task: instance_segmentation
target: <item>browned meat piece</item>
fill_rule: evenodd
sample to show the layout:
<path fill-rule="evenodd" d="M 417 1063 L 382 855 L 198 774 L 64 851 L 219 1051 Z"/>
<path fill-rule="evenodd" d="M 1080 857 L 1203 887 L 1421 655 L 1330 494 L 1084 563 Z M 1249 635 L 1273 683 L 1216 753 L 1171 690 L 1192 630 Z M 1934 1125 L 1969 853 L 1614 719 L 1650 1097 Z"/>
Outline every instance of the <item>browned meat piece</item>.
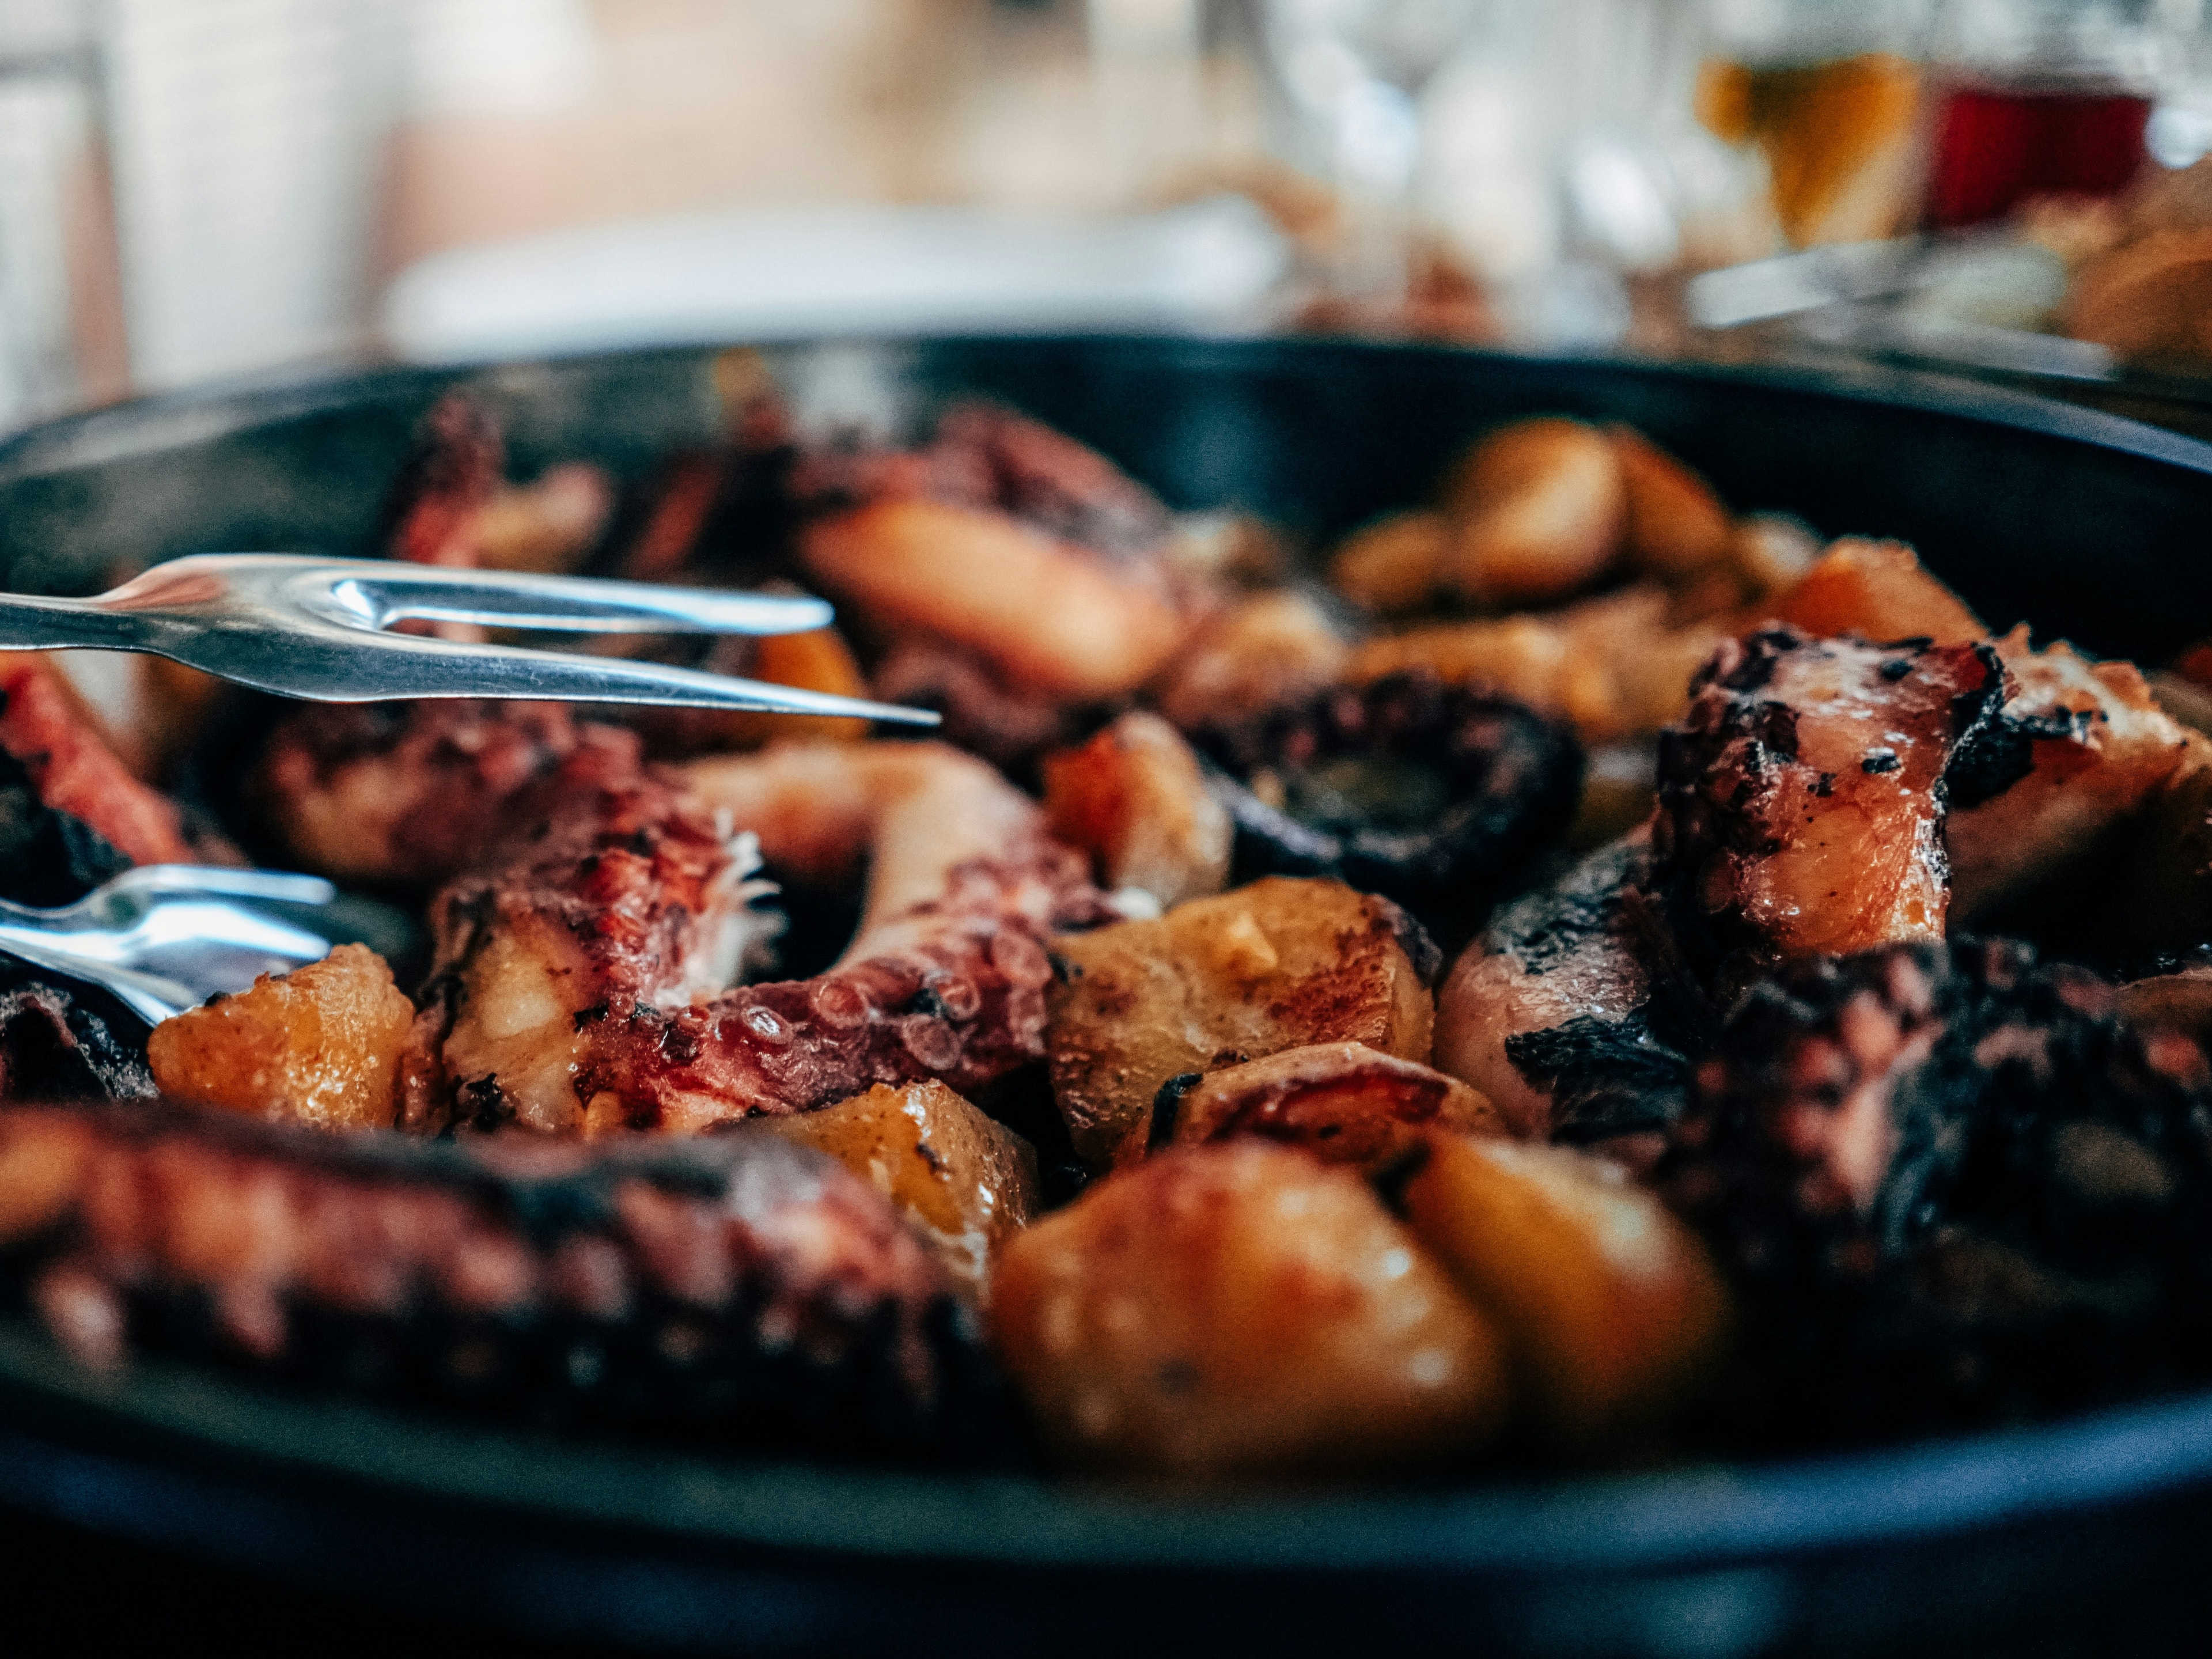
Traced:
<path fill-rule="evenodd" d="M 137 1036 L 143 1024 L 137 1016 L 97 988 L 39 978 L 37 970 L 12 958 L 0 958 L 0 1100 L 151 1100 L 156 1089 Z"/>
<path fill-rule="evenodd" d="M 2099 849 L 2106 832 L 2139 811 L 2174 775 L 2191 748 L 2186 732 L 2160 709 L 2139 671 L 2127 662 L 2094 662 L 2061 643 L 2041 651 L 2029 650 L 2025 626 L 1996 645 L 2014 685 L 1997 719 L 1949 778 L 1947 835 L 1958 919 L 1970 925 Z"/>
<path fill-rule="evenodd" d="M 611 727 L 578 724 L 558 705 L 445 701 L 413 704 L 319 705 L 290 715 L 272 733 L 259 767 L 256 793 L 296 864 L 341 879 L 418 883 L 441 881 L 465 867 L 507 830 L 517 799 L 550 777 L 635 771 L 636 739 Z"/>
<path fill-rule="evenodd" d="M 237 860 L 237 854 L 215 837 L 188 837 L 177 805 L 132 776 L 104 742 L 49 665 L 31 654 L 0 653 L 0 896 L 40 906 L 67 902 L 134 864 Z"/>
<path fill-rule="evenodd" d="M 491 414 L 463 393 L 454 392 L 441 398 L 423 418 L 416 447 L 386 501 L 385 543 L 394 557 L 416 562 L 469 567 L 480 563 L 478 540 L 481 516 L 502 482 L 505 457 L 504 438 Z"/>
<path fill-rule="evenodd" d="M 1751 990 L 1705 1063 L 1660 1176 L 1663 1191 L 1705 1231 L 1746 1302 L 1743 1374 L 1721 1418 L 1729 1439 L 1756 1445 L 1863 1440 L 2014 1419 L 2212 1376 L 2212 1156 L 2205 1139 L 2204 1054 L 2173 1033 L 2148 1042 L 2117 1017 L 2112 986 L 2079 969 L 2038 966 L 2025 946 L 1967 943 L 1898 945 L 1857 956 L 1796 962 Z"/>
<path fill-rule="evenodd" d="M 1673 921 L 1685 947 L 1701 968 L 1722 968 L 1724 990 L 1767 963 L 1822 951 L 1847 952 L 1893 942 L 1942 938 L 1949 894 L 1942 838 L 1945 774 L 1954 755 L 1994 715 L 2005 691 L 2005 672 L 1989 646 L 1815 641 L 1791 629 L 1772 629 L 1723 645 L 1700 676 L 1685 721 L 1662 735 L 1655 848 L 1660 882 L 1673 888 Z"/>
<path fill-rule="evenodd" d="M 111 1366 L 138 1347 L 185 1347 L 271 1375 L 544 1418 L 815 1451 L 916 1456 L 988 1443 L 1006 1427 L 969 1318 L 925 1248 L 875 1192 L 827 1158 L 767 1137 L 579 1147 L 490 1140 L 425 1144 L 388 1136 L 337 1136 L 159 1107 L 0 1108 L 0 1281 L 25 1297 L 58 1341 L 82 1362 Z"/>
<path fill-rule="evenodd" d="M 1494 1103 L 1509 1133 L 1522 1138 L 1596 1146 L 1631 1161 L 1648 1161 L 1681 1104 L 1688 1083 L 1689 1021 L 1664 991 L 1648 897 L 1649 845 L 1640 834 L 1591 854 L 1557 882 L 1504 906 L 1455 963 L 1438 996 L 1435 1057 L 1440 1069 L 1471 1082 Z"/>

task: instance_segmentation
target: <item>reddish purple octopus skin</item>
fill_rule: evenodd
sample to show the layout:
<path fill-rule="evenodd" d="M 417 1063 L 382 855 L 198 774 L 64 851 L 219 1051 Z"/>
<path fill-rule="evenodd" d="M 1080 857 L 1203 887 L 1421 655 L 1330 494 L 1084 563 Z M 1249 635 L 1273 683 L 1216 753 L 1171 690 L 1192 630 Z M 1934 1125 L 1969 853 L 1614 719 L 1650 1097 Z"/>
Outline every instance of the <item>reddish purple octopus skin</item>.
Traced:
<path fill-rule="evenodd" d="M 0 1106 L 0 1289 L 33 1310 L 66 1351 L 92 1367 L 112 1367 L 142 1349 L 212 1356 L 263 1374 L 568 1422 L 837 1454 L 987 1456 L 1012 1431 L 973 1319 L 927 1249 L 872 1188 L 831 1160 L 769 1135 L 639 1139 L 591 1146 L 511 1136 L 428 1142 L 391 1134 L 334 1134 L 143 1103 Z"/>
<path fill-rule="evenodd" d="M 343 800 L 407 803 L 375 818 L 377 854 L 404 876 L 450 875 L 429 908 L 436 952 L 402 1072 L 400 1124 L 420 1134 L 512 1125 L 562 1133 L 648 1129 L 692 1133 L 747 1115 L 811 1110 L 874 1086 L 933 1079 L 967 1091 L 1042 1056 L 1051 934 L 1113 918 L 1079 855 L 1048 839 L 1036 808 L 978 762 L 928 744 L 829 745 L 793 754 L 794 775 L 750 818 L 711 805 L 681 775 L 643 763 L 633 737 L 538 707 L 453 711 L 430 707 L 377 730 L 317 710 L 280 730 L 264 778 L 293 787 L 291 822 L 331 822 Z M 768 848 L 805 842 L 805 819 L 830 812 L 811 792 L 838 787 L 843 767 L 896 780 L 891 793 L 933 766 L 942 776 L 939 837 L 908 827 L 907 842 L 965 847 L 902 887 L 886 908 L 875 905 L 847 959 L 815 978 L 728 988 L 727 941 L 745 921 L 728 834 L 757 827 Z M 450 760 L 439 775 L 448 793 L 433 813 L 419 792 L 426 744 Z"/>

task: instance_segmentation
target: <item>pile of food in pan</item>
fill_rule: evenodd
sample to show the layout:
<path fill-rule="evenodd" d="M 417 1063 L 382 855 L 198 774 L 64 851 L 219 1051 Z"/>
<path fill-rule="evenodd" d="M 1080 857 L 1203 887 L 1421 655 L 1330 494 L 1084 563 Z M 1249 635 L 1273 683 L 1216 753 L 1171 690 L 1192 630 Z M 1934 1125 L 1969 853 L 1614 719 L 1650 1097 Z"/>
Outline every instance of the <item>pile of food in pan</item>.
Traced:
<path fill-rule="evenodd" d="M 477 703 L 287 707 L 154 665 L 105 721 L 43 660 L 0 664 L 9 896 L 58 903 L 133 863 L 234 858 L 319 872 L 421 920 L 417 947 L 358 945 L 145 1030 L 90 990 L 12 963 L 0 1004 L 0 1274 L 17 1304 L 88 1367 L 158 1353 L 515 1422 L 811 1455 L 1198 1480 L 1463 1474 L 1487 1468 L 1771 1454 L 2015 1422 L 2212 1381 L 2212 744 L 2185 721 L 2212 698 L 2054 643 L 1990 628 L 1896 542 L 1819 539 L 1790 518 L 1741 514 L 1637 433 L 1547 417 L 1475 435 L 1432 501 L 1360 529 L 1310 579 L 1261 524 L 1173 514 L 1102 456 L 1004 408 L 954 407 L 918 447 L 796 435 L 771 390 L 735 398 L 728 438 L 624 492 L 580 465 L 511 483 L 496 428 L 464 398 L 434 409 L 389 508 L 393 557 L 826 593 L 838 628 L 787 638 L 608 647 L 943 711 L 931 741 L 797 718 Z"/>

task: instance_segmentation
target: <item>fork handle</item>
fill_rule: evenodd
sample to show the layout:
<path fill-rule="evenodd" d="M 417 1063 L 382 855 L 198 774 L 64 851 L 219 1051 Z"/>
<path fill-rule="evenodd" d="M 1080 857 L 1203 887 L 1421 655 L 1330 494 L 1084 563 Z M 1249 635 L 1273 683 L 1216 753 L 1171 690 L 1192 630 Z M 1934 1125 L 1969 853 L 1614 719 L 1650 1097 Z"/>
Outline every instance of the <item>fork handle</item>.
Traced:
<path fill-rule="evenodd" d="M 83 600 L 15 594 L 0 594 L 0 649 L 15 650 L 85 649 L 131 650 L 143 648 L 143 622 L 135 615 L 107 611 Z"/>

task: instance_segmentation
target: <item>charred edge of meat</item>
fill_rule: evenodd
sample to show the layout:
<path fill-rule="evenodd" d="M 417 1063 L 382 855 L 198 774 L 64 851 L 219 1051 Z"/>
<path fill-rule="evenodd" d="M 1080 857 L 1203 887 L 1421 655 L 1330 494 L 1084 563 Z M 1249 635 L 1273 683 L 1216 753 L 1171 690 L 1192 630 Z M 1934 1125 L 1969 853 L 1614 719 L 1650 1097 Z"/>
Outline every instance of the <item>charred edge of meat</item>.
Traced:
<path fill-rule="evenodd" d="M 131 860 L 84 820 L 42 803 L 23 762 L 0 750 L 0 896 L 23 904 L 48 908 L 68 904 L 131 866 Z"/>
<path fill-rule="evenodd" d="M 1515 702 L 1413 673 L 1389 676 L 1362 687 L 1334 687 L 1299 707 L 1277 711 L 1249 728 L 1203 733 L 1200 743 L 1227 775 L 1215 783 L 1237 829 L 1232 882 L 1273 874 L 1332 877 L 1395 899 L 1455 939 L 1476 925 L 1489 905 L 1510 887 L 1529 856 L 1553 842 L 1571 817 L 1579 796 L 1583 755 L 1571 731 Z M 1255 781 L 1283 796 L 1279 808 L 1253 793 Z"/>
<path fill-rule="evenodd" d="M 1656 1036 L 1647 1006 L 1615 1022 L 1581 1014 L 1556 1027 L 1516 1034 L 1504 1040 L 1505 1055 L 1533 1085 L 1550 1091 L 1554 1103 L 1553 1139 L 1578 1146 L 1669 1127 L 1682 1112 L 1690 1081 L 1690 1063 L 1683 1054 Z"/>
<path fill-rule="evenodd" d="M 2024 945 L 1959 940 L 1792 964 L 1753 991 L 1705 1064 L 1658 1177 L 1672 1200 L 1705 1230 L 1747 1311 L 1741 1385 L 1723 1412 L 1724 1440 L 1752 1448 L 1866 1441 L 2034 1418 L 2212 1378 L 2212 1156 L 2203 1053 L 2184 1038 L 2146 1038 L 2115 1018 L 2112 986 L 2077 968 L 2039 966 Z"/>
<path fill-rule="evenodd" d="M 1946 889 L 1940 832 L 1928 839 L 1909 810 L 1917 791 L 1922 817 L 1939 824 L 1948 798 L 1950 764 L 1967 756 L 1972 788 L 1986 787 L 2017 762 L 2003 736 L 1984 747 L 1982 738 L 2002 707 L 2007 674 L 1990 646 L 1936 647 L 1922 639 L 1873 646 L 1850 636 L 1816 641 L 1790 627 L 1774 627 L 1726 642 L 1692 683 L 1692 705 L 1682 721 L 1660 733 L 1653 890 L 1662 896 L 1666 925 L 1684 961 L 1723 1007 L 1779 956 L 1799 953 L 1765 934 L 1747 914 L 1776 854 L 1820 839 L 1796 813 L 1828 803 L 1865 805 L 1866 822 L 1839 810 L 1837 818 L 1873 847 L 1914 850 L 1915 875 L 1939 896 Z M 1817 773 L 1804 757 L 1807 721 L 1834 720 L 1844 732 L 1881 724 L 1866 718 L 1870 702 L 1890 699 L 1914 746 L 1935 750 L 1934 775 L 1923 778 L 1924 761 L 1901 762 L 1895 746 L 1869 747 L 1844 771 Z M 1857 653 L 1866 698 L 1816 698 L 1801 708 L 1786 699 L 1800 656 L 1814 674 L 1817 659 Z M 1784 892 L 1759 894 L 1771 920 L 1811 913 Z M 1866 894 L 1838 913 L 1866 908 Z M 1864 786 L 1885 787 L 1870 798 Z"/>
<path fill-rule="evenodd" d="M 146 1022 L 101 988 L 42 977 L 39 970 L 12 957 L 0 957 L 0 1101 L 23 1099 L 112 1101 L 150 1100 L 156 1091 L 144 1054 Z"/>
<path fill-rule="evenodd" d="M 103 1303 L 120 1312 L 129 1348 L 222 1361 L 299 1382 L 568 1426 L 707 1439 L 780 1453 L 994 1463 L 1023 1458 L 1018 1423 L 967 1309 L 880 1197 L 828 1158 L 767 1136 L 568 1146 L 321 1134 L 155 1105 L 0 1109 L 0 1209 L 16 1230 L 0 1244 L 0 1285 L 84 1358 L 94 1359 L 62 1310 Z M 74 1152 L 74 1183 L 26 1231 L 19 1182 L 34 1194 L 52 1181 L 58 1149 Z"/>

